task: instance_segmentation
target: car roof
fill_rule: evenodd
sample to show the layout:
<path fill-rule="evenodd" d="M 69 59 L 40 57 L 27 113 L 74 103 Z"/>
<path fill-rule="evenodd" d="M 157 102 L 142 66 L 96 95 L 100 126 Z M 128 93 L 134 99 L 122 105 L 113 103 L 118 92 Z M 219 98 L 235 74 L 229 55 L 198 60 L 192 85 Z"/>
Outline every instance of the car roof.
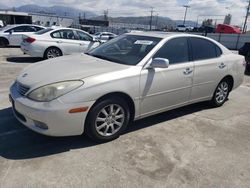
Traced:
<path fill-rule="evenodd" d="M 43 26 L 32 24 L 12 24 L 11 25 L 7 25 L 1 29 L 4 30 L 8 30 L 8 29 L 20 26 L 38 26 L 36 27 L 46 28 Z"/>
<path fill-rule="evenodd" d="M 133 32 L 127 33 L 125 34 L 132 35 L 142 36 L 155 37 L 160 38 L 164 39 L 162 38 L 167 38 L 173 36 L 198 36 L 196 35 L 187 34 L 183 33 L 171 32 L 172 33 L 168 32 L 154 32 L 148 31 L 150 32 Z"/>

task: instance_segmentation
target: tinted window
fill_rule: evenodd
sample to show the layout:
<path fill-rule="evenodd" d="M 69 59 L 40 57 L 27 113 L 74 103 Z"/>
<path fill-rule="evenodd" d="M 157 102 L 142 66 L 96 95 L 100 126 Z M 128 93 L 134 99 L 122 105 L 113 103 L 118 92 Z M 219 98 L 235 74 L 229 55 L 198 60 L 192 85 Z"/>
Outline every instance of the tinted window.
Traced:
<path fill-rule="evenodd" d="M 51 37 L 54 38 L 56 38 L 69 39 L 74 40 L 75 38 L 75 36 L 72 30 L 58 30 L 60 31 L 56 31 L 51 34 Z"/>
<path fill-rule="evenodd" d="M 217 57 L 221 56 L 222 55 L 222 51 L 219 47 L 215 45 L 216 47 L 216 53 Z"/>
<path fill-rule="evenodd" d="M 196 60 L 201 60 L 215 58 L 219 55 L 217 55 L 216 45 L 213 43 L 207 40 L 199 38 L 191 38 L 190 40 L 192 48 L 193 54 L 193 59 Z"/>
<path fill-rule="evenodd" d="M 92 37 L 91 37 L 85 33 L 84 32 L 76 31 L 76 32 L 78 36 L 79 40 L 87 41 L 91 41 L 92 39 Z"/>
<path fill-rule="evenodd" d="M 169 41 L 161 47 L 161 48 L 154 56 L 154 58 L 163 58 L 168 59 L 170 64 L 180 63 L 189 61 L 188 44 L 187 38 L 177 38 Z"/>
<path fill-rule="evenodd" d="M 39 31 L 44 29 L 45 28 L 35 26 L 36 31 Z"/>
<path fill-rule="evenodd" d="M 62 38 L 61 35 L 60 31 L 55 31 L 57 32 L 53 32 L 51 35 L 52 38 Z"/>
<path fill-rule="evenodd" d="M 5 32 L 9 32 L 13 30 L 15 32 L 25 32 L 26 30 L 26 26 L 17 26 L 19 27 L 12 28 Z"/>
<path fill-rule="evenodd" d="M 50 28 L 46 28 L 48 29 L 43 29 L 35 33 L 35 34 L 40 35 L 41 35 L 48 32 L 54 30 Z"/>
<path fill-rule="evenodd" d="M 32 26 L 27 26 L 25 31 L 28 32 L 36 32 L 36 28 Z"/>

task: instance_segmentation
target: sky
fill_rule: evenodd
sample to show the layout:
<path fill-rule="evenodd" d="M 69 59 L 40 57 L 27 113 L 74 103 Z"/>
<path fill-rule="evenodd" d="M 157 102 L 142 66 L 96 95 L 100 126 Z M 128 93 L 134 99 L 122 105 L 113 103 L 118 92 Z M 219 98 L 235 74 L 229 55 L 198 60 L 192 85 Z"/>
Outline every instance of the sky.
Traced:
<path fill-rule="evenodd" d="M 11 7 L 15 7 L 27 4 L 36 4 L 42 6 L 49 6 L 58 5 L 69 6 L 85 10 L 89 10 L 97 14 L 103 14 L 104 10 L 108 9 L 109 13 L 108 15 L 112 17 L 125 16 L 149 16 L 151 8 L 152 6 L 154 11 L 153 14 L 156 15 L 170 17 L 171 19 L 175 19 L 182 20 L 184 16 L 185 9 L 182 5 L 189 5 L 190 7 L 187 13 L 187 20 L 199 21 L 199 23 L 205 18 L 212 18 L 217 20 L 217 24 L 223 22 L 224 16 L 229 13 L 232 14 L 232 25 L 243 26 L 244 18 L 246 14 L 247 0 L 43 0 L 41 5 L 41 0 L 0 0 L 0 9 L 2 4 Z M 248 24 L 250 27 L 250 18 Z"/>

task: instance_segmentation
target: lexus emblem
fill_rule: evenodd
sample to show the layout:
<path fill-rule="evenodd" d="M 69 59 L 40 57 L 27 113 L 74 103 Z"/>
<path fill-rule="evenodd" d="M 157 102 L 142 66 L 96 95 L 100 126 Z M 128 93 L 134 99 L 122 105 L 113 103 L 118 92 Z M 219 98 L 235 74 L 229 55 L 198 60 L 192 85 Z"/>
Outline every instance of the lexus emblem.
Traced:
<path fill-rule="evenodd" d="M 28 74 L 26 73 L 22 75 L 23 78 L 27 77 Z"/>

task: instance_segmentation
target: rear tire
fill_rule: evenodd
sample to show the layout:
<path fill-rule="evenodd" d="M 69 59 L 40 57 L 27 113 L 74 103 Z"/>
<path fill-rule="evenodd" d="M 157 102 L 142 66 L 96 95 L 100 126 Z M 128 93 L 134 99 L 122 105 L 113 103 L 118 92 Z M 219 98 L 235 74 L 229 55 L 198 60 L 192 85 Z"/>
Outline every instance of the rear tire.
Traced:
<path fill-rule="evenodd" d="M 229 79 L 223 79 L 218 85 L 215 90 L 213 97 L 211 101 L 212 106 L 216 107 L 220 107 L 225 103 L 228 98 L 229 94 L 231 90 L 232 85 Z"/>
<path fill-rule="evenodd" d="M 56 47 L 49 47 L 45 52 L 44 54 L 44 58 L 47 59 L 55 58 L 63 55 L 60 49 Z"/>
<path fill-rule="evenodd" d="M 250 53 L 249 51 L 245 57 L 246 65 L 246 69 L 249 73 L 250 71 Z"/>
<path fill-rule="evenodd" d="M 5 47 L 9 44 L 8 40 L 4 38 L 0 38 L 0 47 Z"/>
<path fill-rule="evenodd" d="M 94 105 L 89 112 L 85 125 L 85 133 L 93 140 L 97 142 L 107 142 L 115 139 L 119 137 L 121 134 L 126 128 L 129 122 L 130 116 L 130 112 L 129 107 L 123 98 L 115 97 L 113 98 L 108 98 L 101 101 Z"/>

